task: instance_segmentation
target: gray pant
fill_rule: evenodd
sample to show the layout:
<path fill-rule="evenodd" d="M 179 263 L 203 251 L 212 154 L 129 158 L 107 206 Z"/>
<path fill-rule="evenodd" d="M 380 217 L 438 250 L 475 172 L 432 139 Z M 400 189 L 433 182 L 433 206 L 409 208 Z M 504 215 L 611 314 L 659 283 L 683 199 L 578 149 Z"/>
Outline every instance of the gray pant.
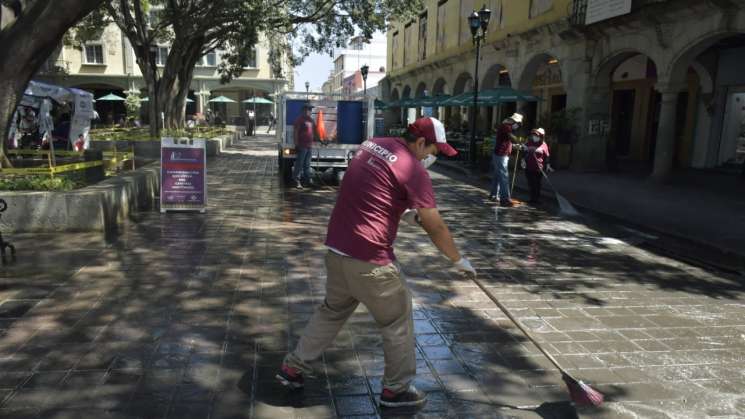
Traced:
<path fill-rule="evenodd" d="M 312 152 L 312 148 L 296 147 L 296 157 L 293 170 L 293 179 L 298 181 L 302 180 L 309 181 L 311 177 L 310 171 L 310 167 Z"/>
<path fill-rule="evenodd" d="M 285 361 L 289 366 L 307 372 L 313 371 L 307 363 L 320 357 L 325 349 L 330 345 L 338 333 L 360 302 L 365 305 L 381 329 L 383 344 L 385 364 L 383 387 L 397 393 L 408 388 L 416 373 L 415 339 L 412 312 L 412 296 L 400 273 L 399 268 L 394 264 L 381 266 L 342 256 L 329 251 L 325 259 L 327 271 L 326 297 L 324 303 L 320 305 L 306 327 L 296 349 L 285 357 Z"/>

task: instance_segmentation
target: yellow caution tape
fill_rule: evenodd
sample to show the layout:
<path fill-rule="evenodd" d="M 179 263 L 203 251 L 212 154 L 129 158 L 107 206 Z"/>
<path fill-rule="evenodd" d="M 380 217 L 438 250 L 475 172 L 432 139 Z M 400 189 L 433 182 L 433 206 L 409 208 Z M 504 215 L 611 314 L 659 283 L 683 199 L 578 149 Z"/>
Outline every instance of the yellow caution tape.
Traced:
<path fill-rule="evenodd" d="M 46 174 L 50 175 L 78 170 L 82 170 L 103 165 L 105 163 L 101 160 L 91 161 L 60 165 L 53 167 L 9 168 L 4 168 L 0 169 L 0 172 L 6 174 Z"/>

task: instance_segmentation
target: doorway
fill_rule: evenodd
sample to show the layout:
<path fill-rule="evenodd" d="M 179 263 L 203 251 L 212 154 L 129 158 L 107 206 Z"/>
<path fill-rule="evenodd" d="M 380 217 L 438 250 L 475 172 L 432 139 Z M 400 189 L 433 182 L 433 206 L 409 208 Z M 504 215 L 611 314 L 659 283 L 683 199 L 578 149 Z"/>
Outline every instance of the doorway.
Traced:
<path fill-rule="evenodd" d="M 733 165 L 739 165 L 745 163 L 745 88 L 732 89 L 727 97 L 727 101 L 724 115 L 722 137 L 721 135 L 719 150 L 719 164 L 724 166 Z"/>
<path fill-rule="evenodd" d="M 631 149 L 631 140 L 634 114 L 635 94 L 635 89 L 614 90 L 613 97 L 611 115 L 612 115 L 611 126 L 611 141 L 614 145 L 614 151 L 617 157 L 629 157 Z"/>

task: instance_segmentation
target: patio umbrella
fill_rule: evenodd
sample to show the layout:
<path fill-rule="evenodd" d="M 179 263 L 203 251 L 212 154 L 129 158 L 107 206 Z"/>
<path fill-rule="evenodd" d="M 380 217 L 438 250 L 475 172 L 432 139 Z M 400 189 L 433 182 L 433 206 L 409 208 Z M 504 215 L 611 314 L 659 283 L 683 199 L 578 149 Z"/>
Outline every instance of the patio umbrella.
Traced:
<path fill-rule="evenodd" d="M 126 99 L 117 95 L 110 93 L 110 94 L 100 97 L 95 100 L 100 101 L 126 101 Z"/>
<path fill-rule="evenodd" d="M 236 103 L 236 101 L 224 96 L 219 96 L 209 100 L 208 102 L 215 103 Z"/>
<path fill-rule="evenodd" d="M 538 101 L 542 99 L 533 95 L 507 87 L 500 87 L 498 88 L 485 90 L 479 92 L 477 106 L 490 106 L 502 103 L 521 101 L 532 102 Z M 452 97 L 444 101 L 443 106 L 472 106 L 474 99 L 474 92 L 467 92 Z"/>
<path fill-rule="evenodd" d="M 452 96 L 448 95 L 439 95 L 435 96 L 429 97 L 424 97 L 414 100 L 415 106 L 426 107 L 435 107 L 442 106 L 446 100 L 447 100 Z"/>
<path fill-rule="evenodd" d="M 242 103 L 267 104 L 271 104 L 275 103 L 271 101 L 261 97 L 252 97 L 250 98 L 242 101 Z"/>
<path fill-rule="evenodd" d="M 149 98 L 147 97 L 140 99 L 140 102 L 148 102 L 149 100 Z M 186 98 L 186 102 L 189 103 L 195 102 L 192 99 L 188 98 Z"/>
<path fill-rule="evenodd" d="M 374 101 L 374 106 L 376 109 L 385 110 L 389 108 L 391 106 L 380 100 L 376 99 Z"/>

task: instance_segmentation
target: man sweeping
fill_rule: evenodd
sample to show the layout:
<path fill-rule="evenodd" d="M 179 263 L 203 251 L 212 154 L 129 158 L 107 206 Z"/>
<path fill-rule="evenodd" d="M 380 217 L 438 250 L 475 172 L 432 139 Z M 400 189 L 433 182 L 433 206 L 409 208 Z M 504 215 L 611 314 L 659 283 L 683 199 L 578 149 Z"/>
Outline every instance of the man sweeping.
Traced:
<path fill-rule="evenodd" d="M 515 113 L 503 121 L 497 130 L 495 148 L 492 157 L 493 176 L 491 182 L 489 200 L 496 201 L 498 196 L 501 207 L 512 207 L 513 205 L 510 194 L 508 163 L 512 150 L 512 144 L 517 140 L 513 133 L 519 129 L 523 121 L 523 117 L 520 113 Z"/>
<path fill-rule="evenodd" d="M 426 396 L 412 385 L 416 370 L 415 345 L 411 293 L 401 274 L 392 248 L 402 216 L 409 208 L 409 216 L 426 231 L 433 243 L 460 271 L 475 275 L 475 271 L 468 260 L 462 257 L 437 209 L 430 178 L 421 161 L 440 152 L 450 157 L 458 153 L 446 142 L 444 126 L 435 118 L 423 117 L 410 124 L 402 138 L 373 138 L 363 143 L 349 165 L 328 225 L 326 245 L 329 249 L 325 257 L 327 276 L 325 301 L 318 308 L 306 327 L 296 348 L 286 356 L 277 378 L 285 387 L 302 388 L 304 384 L 303 374 L 311 372 L 310 362 L 319 358 L 360 303 L 365 305 L 380 328 L 383 336 L 385 367 L 380 405 L 388 407 L 417 406 L 426 402 Z"/>

